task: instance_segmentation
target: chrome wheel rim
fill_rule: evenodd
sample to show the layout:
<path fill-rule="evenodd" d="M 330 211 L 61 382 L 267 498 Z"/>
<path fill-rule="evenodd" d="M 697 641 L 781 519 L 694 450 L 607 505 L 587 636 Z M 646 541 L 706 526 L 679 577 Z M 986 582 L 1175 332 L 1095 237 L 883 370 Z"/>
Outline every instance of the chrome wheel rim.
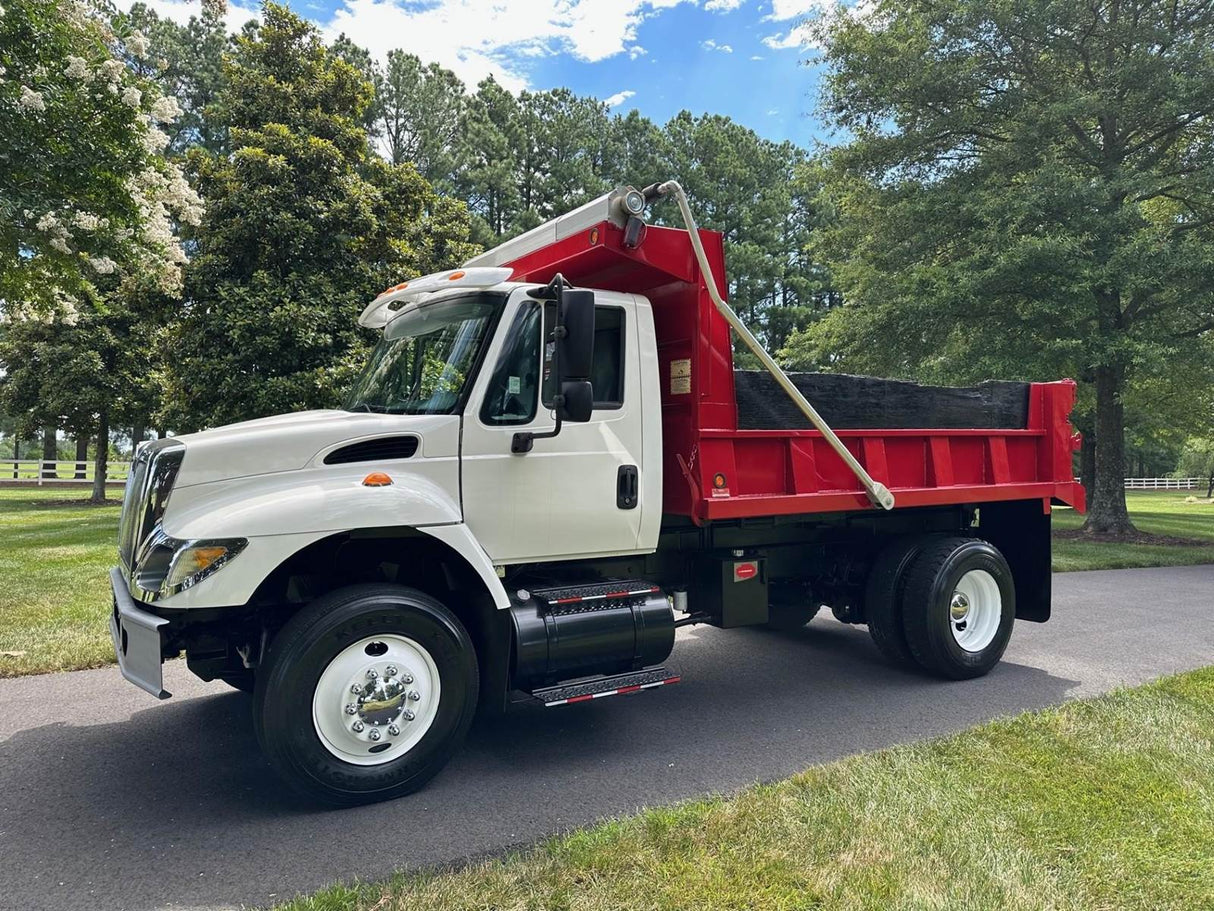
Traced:
<path fill-rule="evenodd" d="M 315 688 L 312 706 L 313 725 L 321 742 L 332 755 L 346 762 L 365 766 L 378 765 L 393 761 L 411 750 L 431 727 L 437 713 L 441 691 L 439 672 L 429 652 L 413 639 L 395 634 L 382 634 L 361 639 L 340 651 L 320 675 Z"/>
<path fill-rule="evenodd" d="M 980 652 L 991 644 L 998 632 L 1002 615 L 1002 599 L 999 586 L 994 576 L 984 570 L 972 570 L 965 573 L 957 583 L 951 596 L 949 606 L 949 624 L 954 639 L 961 648 L 969 652 Z"/>

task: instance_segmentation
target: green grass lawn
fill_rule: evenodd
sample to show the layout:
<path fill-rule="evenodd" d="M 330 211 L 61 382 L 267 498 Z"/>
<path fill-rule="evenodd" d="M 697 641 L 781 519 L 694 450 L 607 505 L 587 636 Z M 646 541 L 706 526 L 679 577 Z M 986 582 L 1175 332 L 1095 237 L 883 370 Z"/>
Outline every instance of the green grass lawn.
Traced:
<path fill-rule="evenodd" d="M 286 911 L 402 911 L 413 909 L 771 909 L 1045 909 L 1052 911 L 1207 909 L 1214 907 L 1214 667 L 1137 688 L 996 722 L 944 739 L 861 755 L 810 770 L 778 784 L 753 787 L 733 797 L 699 800 L 582 830 L 499 860 L 479 862 L 460 870 L 397 877 L 385 883 L 332 888 L 281 906 Z"/>
<path fill-rule="evenodd" d="M 1063 571 L 1214 563 L 1214 503 L 1197 498 L 1204 494 L 1204 489 L 1200 491 L 1127 491 L 1127 503 L 1132 519 L 1139 531 L 1163 536 L 1209 541 L 1207 545 L 1187 546 L 1132 543 L 1127 544 L 1066 539 L 1054 541 L 1053 564 L 1055 571 Z M 1053 514 L 1053 525 L 1056 530 L 1077 529 L 1082 525 L 1083 517 L 1068 509 L 1056 509 Z"/>
<path fill-rule="evenodd" d="M 106 619 L 111 605 L 106 571 L 116 562 L 116 529 L 119 507 L 86 505 L 87 490 L 48 487 L 0 489 L 0 676 L 99 666 L 114 661 Z M 121 497 L 120 488 L 114 488 L 110 497 Z M 65 500 L 77 501 L 59 506 Z"/>
<path fill-rule="evenodd" d="M 88 492 L 79 488 L 47 487 L 0 490 L 0 677 L 22 674 L 98 666 L 113 661 L 106 619 L 110 604 L 106 573 L 116 560 L 117 505 L 96 507 L 85 504 Z M 1185 492 L 1133 492 L 1128 496 L 1131 513 L 1140 530 L 1177 537 L 1209 539 L 1209 546 L 1161 546 L 1145 544 L 1114 544 L 1072 540 L 1055 541 L 1054 564 L 1056 571 L 1214 562 L 1214 504 L 1185 502 Z M 1067 509 L 1054 511 L 1055 527 L 1076 529 L 1083 519 Z M 119 498 L 120 488 L 113 488 L 109 496 Z"/>

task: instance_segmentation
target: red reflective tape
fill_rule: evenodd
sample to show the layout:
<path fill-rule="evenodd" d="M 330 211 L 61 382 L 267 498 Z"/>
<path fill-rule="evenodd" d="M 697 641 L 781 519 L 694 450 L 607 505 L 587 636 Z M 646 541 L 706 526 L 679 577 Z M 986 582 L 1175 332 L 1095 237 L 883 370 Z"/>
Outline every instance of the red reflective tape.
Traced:
<path fill-rule="evenodd" d="M 641 689 L 641 685 L 632 685 L 630 686 L 623 687 L 615 691 L 621 694 L 626 694 L 630 693 L 637 692 Z"/>
<path fill-rule="evenodd" d="M 585 694 L 571 697 L 566 700 L 568 703 L 572 703 L 590 700 L 594 698 L 595 694 Z"/>
<path fill-rule="evenodd" d="M 564 604 L 580 602 L 584 599 L 580 597 L 572 597 L 568 598 L 559 599 L 550 603 L 559 604 Z"/>

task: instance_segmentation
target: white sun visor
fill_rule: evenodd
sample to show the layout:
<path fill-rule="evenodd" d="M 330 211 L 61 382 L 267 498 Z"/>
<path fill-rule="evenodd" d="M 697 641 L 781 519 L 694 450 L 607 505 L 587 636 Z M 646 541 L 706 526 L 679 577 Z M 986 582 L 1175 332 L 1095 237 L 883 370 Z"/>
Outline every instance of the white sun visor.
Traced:
<path fill-rule="evenodd" d="M 362 312 L 358 319 L 358 325 L 369 328 L 383 328 L 395 311 L 389 307 L 393 304 L 416 298 L 422 295 L 452 288 L 484 288 L 496 285 L 509 279 L 514 271 L 509 267 L 473 267 L 464 269 L 449 270 L 424 276 L 401 283 L 386 290 L 374 299 Z"/>

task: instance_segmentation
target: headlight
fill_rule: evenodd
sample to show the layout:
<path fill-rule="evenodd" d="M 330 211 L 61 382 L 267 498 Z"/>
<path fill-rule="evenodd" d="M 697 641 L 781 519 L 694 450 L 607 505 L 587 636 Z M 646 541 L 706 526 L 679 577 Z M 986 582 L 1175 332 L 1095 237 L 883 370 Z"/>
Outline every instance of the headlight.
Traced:
<path fill-rule="evenodd" d="M 154 599 L 169 596 L 197 584 L 224 566 L 247 546 L 247 539 L 217 539 L 182 541 L 161 534 L 143 550 L 134 576 L 137 587 Z"/>
<path fill-rule="evenodd" d="M 196 542 L 184 547 L 176 553 L 171 562 L 165 584 L 165 588 L 174 592 L 190 587 L 216 571 L 241 551 L 248 544 L 246 539 L 229 539 L 221 541 Z"/>

